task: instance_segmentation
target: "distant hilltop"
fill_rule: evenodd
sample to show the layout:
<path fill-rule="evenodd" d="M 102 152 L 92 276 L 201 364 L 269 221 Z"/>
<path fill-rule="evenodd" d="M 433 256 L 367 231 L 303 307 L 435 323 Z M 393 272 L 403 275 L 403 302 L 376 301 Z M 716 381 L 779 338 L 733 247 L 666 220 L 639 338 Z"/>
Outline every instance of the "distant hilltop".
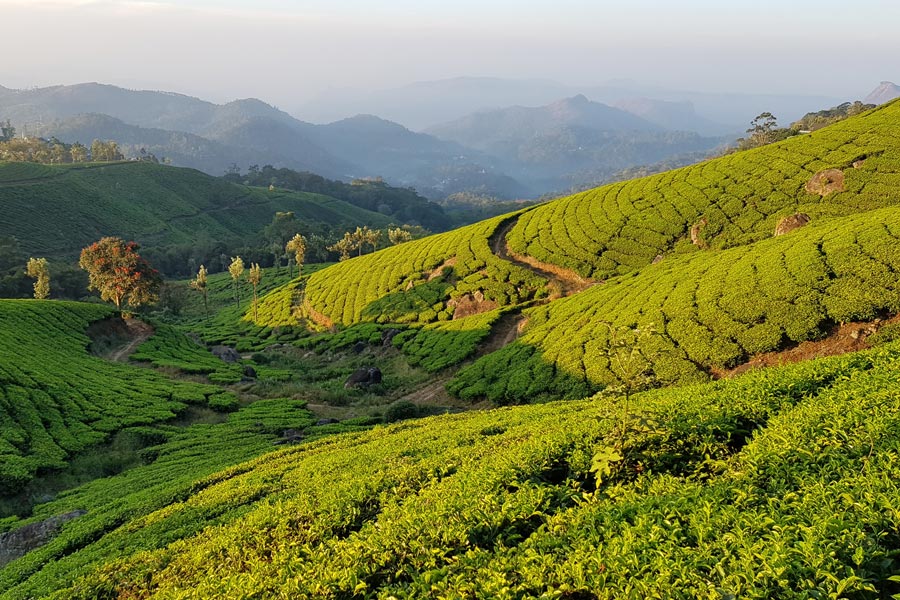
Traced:
<path fill-rule="evenodd" d="M 888 81 L 882 81 L 864 100 L 865 103 L 879 105 L 900 97 L 900 86 Z"/>

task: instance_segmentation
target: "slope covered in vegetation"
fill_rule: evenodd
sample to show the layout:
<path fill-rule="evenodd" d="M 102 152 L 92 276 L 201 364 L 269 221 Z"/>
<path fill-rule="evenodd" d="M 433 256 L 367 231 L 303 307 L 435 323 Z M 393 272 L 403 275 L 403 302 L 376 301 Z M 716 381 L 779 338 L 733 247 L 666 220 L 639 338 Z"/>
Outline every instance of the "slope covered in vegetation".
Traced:
<path fill-rule="evenodd" d="M 363 224 L 384 228 L 389 222 L 388 217 L 322 195 L 247 187 L 231 183 L 191 170 L 139 162 L 50 166 L 21 163 L 0 163 L 0 210 L 6 216 L 0 223 L 0 235 L 18 237 L 24 251 L 33 254 L 66 258 L 76 255 L 80 248 L 105 235 L 114 235 L 136 240 L 145 246 L 159 248 L 174 244 L 209 242 L 245 243 L 270 224 L 276 211 L 292 211 L 305 227 L 317 232 L 341 232 Z"/>
<path fill-rule="evenodd" d="M 529 325 L 517 341 L 460 372 L 450 389 L 464 397 L 486 397 L 501 403 L 528 401 L 542 396 L 579 398 L 604 386 L 620 384 L 604 348 L 609 346 L 610 327 L 652 327 L 659 333 L 641 348 L 652 363 L 655 376 L 663 384 L 684 383 L 708 378 L 711 371 L 737 366 L 753 355 L 823 336 L 834 323 L 871 320 L 880 315 L 900 313 L 900 255 L 895 251 L 900 240 L 900 207 L 892 207 L 814 223 L 790 234 L 722 251 L 704 251 L 671 257 L 628 276 L 615 278 L 575 295 L 528 311 Z"/>
<path fill-rule="evenodd" d="M 808 214 L 813 221 L 893 204 L 900 200 L 900 150 L 896 133 L 900 117 L 900 102 L 896 102 L 803 136 L 653 176 L 602 187 L 543 205 L 522 215 L 507 239 L 511 250 L 601 280 L 649 265 L 657 255 L 691 247 L 690 230 L 694 228 L 699 245 L 720 249 L 751 243 L 771 236 L 779 219 L 797 212 Z M 817 173 L 836 169 L 833 191 L 819 190 L 810 183 Z"/>
<path fill-rule="evenodd" d="M 38 471 L 63 467 L 72 455 L 108 439 L 111 434 L 127 426 L 142 425 L 171 419 L 189 405 L 212 405 L 235 402 L 233 396 L 214 386 L 169 380 L 155 371 L 110 362 L 88 354 L 89 339 L 84 332 L 91 323 L 110 318 L 110 327 L 115 328 L 114 311 L 106 306 L 65 302 L 14 300 L 1 300 L 0 306 L 0 460 L 0 493 L 7 494 L 17 491 L 30 481 Z"/>
<path fill-rule="evenodd" d="M 161 476 L 154 485 L 130 483 L 163 473 L 155 463 L 94 484 L 42 507 L 43 517 L 86 505 L 95 508 L 66 526 L 51 544 L 9 565 L 0 574 L 3 598 L 183 597 L 188 589 L 194 597 L 549 597 L 572 598 L 669 597 L 886 597 L 900 590 L 895 578 L 900 558 L 897 463 L 900 452 L 900 404 L 896 384 L 900 347 L 896 346 L 753 373 L 738 379 L 639 394 L 627 406 L 610 398 L 510 408 L 425 419 L 291 447 L 212 475 L 202 461 L 193 487 L 182 482 L 193 466 L 186 461 L 174 489 Z M 114 486 L 124 494 L 114 502 L 101 494 Z"/>
<path fill-rule="evenodd" d="M 463 316 L 456 313 L 455 304 L 468 295 L 473 298 L 476 292 L 495 307 L 521 303 L 544 294 L 546 281 L 528 270 L 497 257 L 490 248 L 489 239 L 507 217 L 499 217 L 449 232 L 402 244 L 368 255 L 351 259 L 313 274 L 306 285 L 305 302 L 312 318 L 323 324 L 349 325 L 361 321 L 394 322 L 430 322 Z"/>
<path fill-rule="evenodd" d="M 899 101 L 806 135 L 655 176 L 608 186 L 352 260 L 320 271 L 310 278 L 302 303 L 319 324 L 344 326 L 367 321 L 383 323 L 424 323 L 460 318 L 459 302 L 484 297 L 473 310 L 483 312 L 546 298 L 560 277 L 577 283 L 569 293 L 603 281 L 607 283 L 530 310 L 521 340 L 462 372 L 449 389 L 460 396 L 507 402 L 544 397 L 580 397 L 615 381 L 603 360 L 607 325 L 626 326 L 654 324 L 661 334 L 654 342 L 655 373 L 664 384 L 706 379 L 712 370 L 733 367 L 754 354 L 822 336 L 833 323 L 856 319 L 864 320 L 900 310 L 894 275 L 898 266 L 891 251 L 897 226 L 894 206 L 900 202 L 900 153 L 895 132 L 900 119 Z M 426 350 L 452 344 L 452 338 L 435 328 L 419 331 L 415 360 L 445 364 Z M 772 241 L 777 225 L 793 216 L 809 226 Z"/>

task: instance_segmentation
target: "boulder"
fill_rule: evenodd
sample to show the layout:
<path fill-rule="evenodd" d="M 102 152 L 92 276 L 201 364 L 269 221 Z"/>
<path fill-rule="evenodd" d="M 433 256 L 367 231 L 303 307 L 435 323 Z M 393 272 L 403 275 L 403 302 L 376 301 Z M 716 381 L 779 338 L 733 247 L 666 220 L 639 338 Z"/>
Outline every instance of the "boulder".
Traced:
<path fill-rule="evenodd" d="M 393 338 L 400 333 L 399 329 L 392 328 L 382 331 L 381 338 L 382 346 L 387 347 L 392 345 Z"/>
<path fill-rule="evenodd" d="M 45 544 L 57 535 L 62 525 L 87 513 L 83 510 L 76 510 L 71 512 L 55 516 L 39 522 L 32 523 L 11 531 L 0 534 L 0 567 L 1 567 L 35 549 Z"/>
<path fill-rule="evenodd" d="M 816 173 L 807 183 L 805 188 L 809 193 L 819 195 L 823 197 L 827 196 L 832 193 L 844 191 L 844 173 L 838 169 L 828 169 Z"/>
<path fill-rule="evenodd" d="M 325 418 L 318 420 L 316 423 L 317 426 L 320 426 L 332 424 L 336 424 L 340 422 L 338 419 L 330 418 Z"/>
<path fill-rule="evenodd" d="M 247 378 L 253 379 L 257 379 L 257 373 L 253 367 L 249 365 L 243 365 L 243 376 Z"/>
<path fill-rule="evenodd" d="M 210 350 L 213 355 L 227 363 L 233 363 L 238 362 L 241 358 L 240 354 L 233 348 L 226 346 L 218 345 L 212 347 Z"/>
<path fill-rule="evenodd" d="M 810 216 L 804 213 L 796 213 L 796 214 L 785 217 L 779 220 L 774 232 L 774 236 L 778 236 L 786 234 L 794 230 L 802 227 L 806 225 L 810 222 Z"/>
<path fill-rule="evenodd" d="M 360 354 L 366 350 L 367 344 L 361 341 L 358 341 L 351 349 L 351 351 L 355 354 Z"/>
<path fill-rule="evenodd" d="M 303 432 L 293 429 L 286 429 L 283 433 L 281 438 L 273 442 L 273 445 L 278 445 L 293 444 L 301 442 L 304 438 Z"/>
<path fill-rule="evenodd" d="M 352 373 L 345 382 L 345 388 L 363 387 L 382 383 L 382 374 L 379 368 L 375 367 L 361 367 Z"/>

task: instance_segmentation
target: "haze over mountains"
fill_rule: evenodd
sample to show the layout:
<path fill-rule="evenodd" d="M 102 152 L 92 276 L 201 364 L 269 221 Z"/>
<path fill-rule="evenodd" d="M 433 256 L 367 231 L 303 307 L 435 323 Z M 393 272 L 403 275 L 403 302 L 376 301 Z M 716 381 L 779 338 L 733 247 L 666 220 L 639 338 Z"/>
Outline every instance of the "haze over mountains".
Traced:
<path fill-rule="evenodd" d="M 399 87 L 381 90 L 335 89 L 297 107 L 295 111 L 313 120 L 328 121 L 359 112 L 372 112 L 388 119 L 400 122 L 413 129 L 425 129 L 438 123 L 454 120 L 469 113 L 515 105 L 536 106 L 549 104 L 560 99 L 583 94 L 594 101 L 622 107 L 638 99 L 689 104 L 700 115 L 716 124 L 714 130 L 700 133 L 726 134 L 743 131 L 748 121 L 761 112 L 769 110 L 785 122 L 798 118 L 816 106 L 832 106 L 849 99 L 813 94 L 744 94 L 721 92 L 714 93 L 672 89 L 643 85 L 630 81 L 612 81 L 598 86 L 574 86 L 547 80 L 510 79 L 487 77 L 461 77 L 448 79 L 418 82 Z M 693 130 L 687 127 L 688 122 L 677 122 L 675 128 Z M 860 95 L 867 90 L 859 90 Z"/>
<path fill-rule="evenodd" d="M 622 81 L 576 94 L 567 86 L 547 81 L 461 78 L 415 84 L 394 90 L 357 95 L 347 94 L 327 102 L 332 115 L 344 117 L 323 125 L 304 121 L 255 98 L 217 104 L 178 93 L 130 90 L 96 83 L 18 90 L 0 87 L 0 118 L 11 120 L 21 133 L 89 144 L 94 138 L 118 140 L 128 156 L 136 156 L 142 148 L 177 164 L 220 175 L 231 167 L 270 164 L 344 180 L 380 176 L 393 185 L 413 187 L 435 200 L 457 192 L 471 192 L 508 199 L 559 193 L 600 183 L 627 168 L 665 161 L 683 164 L 701 158 L 735 137 L 753 116 L 767 109 L 786 121 L 810 110 L 835 105 L 838 99 L 808 96 L 706 94 L 657 90 Z M 870 97 L 888 98 L 898 90 L 885 82 Z M 315 117 L 328 112 L 312 104 L 298 113 Z M 418 133 L 399 123 L 424 130 Z"/>

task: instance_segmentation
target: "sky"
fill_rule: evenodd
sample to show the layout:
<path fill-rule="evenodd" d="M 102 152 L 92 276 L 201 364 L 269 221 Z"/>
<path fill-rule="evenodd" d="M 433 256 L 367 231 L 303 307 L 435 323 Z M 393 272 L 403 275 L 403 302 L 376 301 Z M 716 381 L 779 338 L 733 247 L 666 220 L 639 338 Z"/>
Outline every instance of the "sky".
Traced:
<path fill-rule="evenodd" d="M 549 79 L 571 85 L 596 85 L 612 79 L 627 79 L 646 84 L 705 91 L 794 93 L 858 98 L 883 80 L 900 80 L 899 1 L 883 0 L 849 3 L 844 0 L 617 0 L 390 0 L 184 0 L 177 2 L 142 0 L 0 0 L 0 57 L 0 86 L 19 88 L 94 81 L 132 88 L 177 91 L 219 102 L 255 96 L 289 111 L 329 89 L 381 89 L 422 81 L 464 76 Z"/>

